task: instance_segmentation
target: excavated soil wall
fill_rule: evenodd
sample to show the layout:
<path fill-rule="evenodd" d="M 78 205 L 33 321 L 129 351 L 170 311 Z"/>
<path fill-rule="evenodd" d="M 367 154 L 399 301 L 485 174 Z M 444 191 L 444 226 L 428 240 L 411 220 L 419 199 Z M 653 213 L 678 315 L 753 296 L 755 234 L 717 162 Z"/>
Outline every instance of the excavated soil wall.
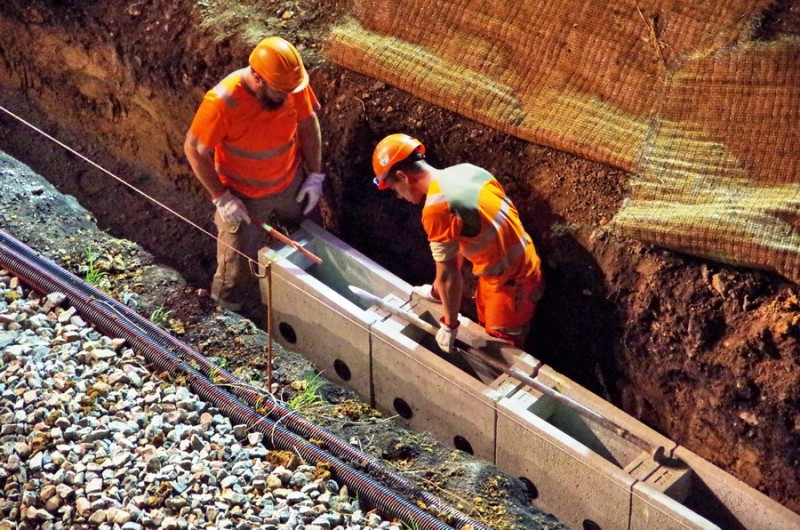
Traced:
<path fill-rule="evenodd" d="M 796 282 L 800 280 L 800 239 L 798 209 L 800 181 L 795 147 L 800 139 L 800 40 L 796 34 L 761 32 L 767 18 L 800 16 L 791 4 L 770 1 L 732 0 L 723 4 L 682 0 L 660 0 L 611 5 L 583 0 L 568 0 L 547 4 L 497 0 L 489 5 L 481 0 L 354 0 L 353 14 L 333 28 L 330 56 L 341 65 L 409 91 L 422 98 L 525 139 L 605 162 L 632 172 L 629 197 L 612 220 L 617 234 L 729 263 L 776 271 Z"/>
<path fill-rule="evenodd" d="M 297 43 L 311 70 L 312 85 L 321 99 L 325 163 L 331 178 L 324 218 L 329 229 L 409 282 L 431 281 L 433 269 L 415 208 L 378 192 L 369 185 L 371 149 L 383 135 L 402 130 L 423 139 L 436 167 L 469 160 L 494 172 L 512 197 L 543 256 L 548 290 L 527 349 L 549 364 L 685 446 L 796 511 L 800 511 L 800 304 L 797 287 L 767 273 L 733 268 L 622 239 L 608 232 L 608 224 L 627 196 L 630 175 L 621 170 L 523 141 L 418 99 L 385 83 L 338 68 L 328 61 L 322 47 L 333 23 L 350 12 L 349 2 L 254 2 L 163 0 L 108 5 L 101 2 L 46 1 L 4 3 L 0 9 L 0 104 L 61 140 L 200 225 L 210 229 L 211 206 L 191 174 L 180 145 L 201 95 L 229 71 L 242 66 L 251 46 L 263 35 L 278 33 Z M 64 192 L 75 195 L 112 234 L 139 242 L 160 260 L 176 267 L 196 286 L 206 286 L 213 269 L 213 243 L 205 236 L 5 113 L 0 113 L 0 147 L 47 177 Z"/>

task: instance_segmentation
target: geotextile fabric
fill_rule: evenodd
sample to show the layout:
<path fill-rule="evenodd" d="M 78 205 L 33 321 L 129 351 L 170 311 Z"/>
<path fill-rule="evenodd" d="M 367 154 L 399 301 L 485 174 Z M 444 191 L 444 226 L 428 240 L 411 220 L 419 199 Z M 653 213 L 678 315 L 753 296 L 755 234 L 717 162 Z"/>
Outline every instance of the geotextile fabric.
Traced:
<path fill-rule="evenodd" d="M 759 22 L 775 4 L 766 0 L 731 0 L 725 3 L 685 0 L 610 3 L 574 0 L 536 2 L 465 0 L 353 0 L 352 16 L 333 29 L 328 47 L 331 58 L 343 66 L 394 85 L 428 101 L 521 138 L 625 169 L 630 172 L 630 193 L 610 225 L 621 235 L 730 263 L 775 271 L 800 283 L 800 43 L 797 37 L 784 36 L 768 42 L 753 38 Z"/>

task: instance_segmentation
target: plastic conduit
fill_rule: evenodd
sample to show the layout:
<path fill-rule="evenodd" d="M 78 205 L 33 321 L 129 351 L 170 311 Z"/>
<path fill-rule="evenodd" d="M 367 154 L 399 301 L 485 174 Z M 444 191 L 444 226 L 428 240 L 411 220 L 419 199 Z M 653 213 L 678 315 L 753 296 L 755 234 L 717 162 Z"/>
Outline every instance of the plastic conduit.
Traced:
<path fill-rule="evenodd" d="M 277 403 L 268 394 L 264 395 L 250 389 L 231 374 L 214 364 L 197 351 L 174 337 L 134 311 L 40 255 L 4 231 L 0 229 L 0 263 L 41 293 L 62 292 L 79 312 L 106 334 L 125 339 L 159 370 L 175 375 L 183 371 L 190 388 L 200 396 L 225 412 L 232 420 L 247 424 L 270 438 L 276 449 L 297 451 L 308 463 L 328 462 L 336 477 L 347 484 L 370 504 L 382 510 L 386 515 L 415 523 L 423 530 L 445 530 L 451 528 L 414 504 L 396 496 L 394 492 L 372 478 L 344 463 L 341 458 L 355 463 L 394 489 L 411 498 L 420 500 L 447 519 L 457 528 L 470 526 L 475 530 L 490 530 L 389 469 L 377 460 L 355 449 L 352 445 Z M 216 378 L 222 378 L 233 389 L 230 393 L 212 384 L 206 376 L 213 370 Z M 330 452 L 325 451 L 304 439 L 310 437 L 323 441 Z M 252 408 L 266 411 L 271 420 Z"/>

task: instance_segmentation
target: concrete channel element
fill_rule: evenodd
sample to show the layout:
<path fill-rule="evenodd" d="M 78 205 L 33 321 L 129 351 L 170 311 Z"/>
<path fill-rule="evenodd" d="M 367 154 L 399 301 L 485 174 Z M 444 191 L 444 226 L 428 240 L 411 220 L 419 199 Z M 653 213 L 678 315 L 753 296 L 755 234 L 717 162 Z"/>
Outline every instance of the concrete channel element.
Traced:
<path fill-rule="evenodd" d="M 445 356 L 430 335 L 396 315 L 359 298 L 348 287 L 352 285 L 373 294 L 392 307 L 403 309 L 432 324 L 440 317 L 439 305 L 413 298 L 410 285 L 309 220 L 290 237 L 324 261 L 317 265 L 294 248 L 275 243 L 259 251 L 261 267 L 270 262 L 274 339 L 308 357 L 326 377 L 358 393 L 376 409 L 400 417 L 415 429 L 430 432 L 444 443 L 474 455 L 523 480 L 535 504 L 575 529 L 718 529 L 786 530 L 800 528 L 799 516 L 696 455 L 659 434 L 526 353 L 489 337 L 477 323 L 467 322 L 458 338 L 509 367 L 501 373 L 465 352 Z M 575 403 L 602 416 L 603 424 L 576 412 Z M 559 393 L 543 392 L 526 383 L 530 381 Z M 269 287 L 263 278 L 261 290 L 265 303 Z"/>

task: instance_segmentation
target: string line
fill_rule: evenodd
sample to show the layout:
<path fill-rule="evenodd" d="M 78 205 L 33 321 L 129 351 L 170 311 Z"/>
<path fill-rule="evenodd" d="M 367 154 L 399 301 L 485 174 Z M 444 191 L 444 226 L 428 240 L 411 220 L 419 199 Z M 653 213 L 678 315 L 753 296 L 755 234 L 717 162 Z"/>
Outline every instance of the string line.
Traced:
<path fill-rule="evenodd" d="M 191 220 L 125 180 L 82 154 L 71 147 L 2 106 L 0 104 L 0 110 L 17 120 L 91 165 L 134 191 L 196 229 L 232 250 L 248 260 L 251 273 L 253 270 L 253 265 L 259 266 L 257 261 L 248 256 L 238 249 L 227 243 Z"/>

